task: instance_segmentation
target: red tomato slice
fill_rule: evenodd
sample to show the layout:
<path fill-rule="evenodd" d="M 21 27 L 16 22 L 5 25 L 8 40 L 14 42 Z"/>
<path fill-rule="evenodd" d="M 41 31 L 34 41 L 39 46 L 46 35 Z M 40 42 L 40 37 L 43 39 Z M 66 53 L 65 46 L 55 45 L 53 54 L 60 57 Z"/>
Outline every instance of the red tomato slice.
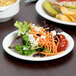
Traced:
<path fill-rule="evenodd" d="M 67 2 L 72 0 L 58 0 L 58 2 L 61 2 L 66 1 Z M 76 0 L 75 0 L 75 1 L 76 1 Z"/>
<path fill-rule="evenodd" d="M 65 42 L 67 45 L 68 43 L 67 39 L 61 39 L 60 43 L 61 42 Z"/>
<path fill-rule="evenodd" d="M 68 44 L 68 40 L 66 39 L 64 35 L 60 34 L 59 33 L 60 39 L 59 37 L 60 41 L 60 42 L 57 49 L 58 52 L 63 51 L 65 50 Z"/>
<path fill-rule="evenodd" d="M 63 39 L 65 39 L 65 36 L 61 34 L 58 34 L 60 41 Z"/>
<path fill-rule="evenodd" d="M 76 0 L 72 0 L 70 1 L 75 1 L 76 3 Z"/>
<path fill-rule="evenodd" d="M 57 50 L 58 52 L 63 51 L 65 50 L 67 46 L 66 45 L 64 42 L 60 42 L 59 46 L 58 44 L 58 49 Z"/>

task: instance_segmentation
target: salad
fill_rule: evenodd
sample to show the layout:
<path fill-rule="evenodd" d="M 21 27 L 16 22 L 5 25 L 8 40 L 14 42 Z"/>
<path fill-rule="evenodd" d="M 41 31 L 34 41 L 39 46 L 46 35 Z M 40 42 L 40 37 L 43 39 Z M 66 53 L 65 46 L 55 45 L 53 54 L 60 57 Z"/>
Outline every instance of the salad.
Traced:
<path fill-rule="evenodd" d="M 72 22 L 76 22 L 76 1 L 74 0 L 45 0 L 42 4 L 42 6 L 45 12 L 49 15 L 54 17 L 63 21 Z"/>
<path fill-rule="evenodd" d="M 22 22 L 16 21 L 14 25 L 16 27 L 17 27 L 19 32 L 18 33 L 16 37 L 13 41 L 12 44 L 8 47 L 11 49 L 15 49 L 19 54 L 23 55 L 28 56 L 30 55 L 35 57 L 38 56 L 43 57 L 47 56 L 45 57 L 56 55 L 61 53 L 66 50 L 66 49 L 68 45 L 68 41 L 65 36 L 59 33 L 60 32 L 62 32 L 58 30 L 60 29 L 54 29 L 56 30 L 49 31 L 49 27 L 45 28 L 42 27 L 38 25 L 37 27 L 34 23 L 33 25 L 33 23 L 24 21 L 24 25 Z"/>

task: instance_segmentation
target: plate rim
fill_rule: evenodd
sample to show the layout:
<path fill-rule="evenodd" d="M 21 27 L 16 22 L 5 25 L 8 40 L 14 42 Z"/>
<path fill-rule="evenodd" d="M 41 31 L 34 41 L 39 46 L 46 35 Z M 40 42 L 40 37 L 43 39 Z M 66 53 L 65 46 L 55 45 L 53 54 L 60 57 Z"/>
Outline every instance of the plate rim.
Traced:
<path fill-rule="evenodd" d="M 38 0 L 36 4 L 35 3 L 35 8 L 38 14 L 44 18 L 50 21 L 51 21 L 62 24 L 66 25 L 75 26 L 76 26 L 76 23 L 74 22 L 69 22 L 60 20 L 49 15 L 43 10 L 44 11 L 46 14 L 44 16 L 44 13 L 39 12 L 42 11 L 41 9 L 40 11 L 40 8 L 44 9 L 40 6 L 42 6 L 42 2 L 46 0 Z M 38 8 L 39 8 L 39 9 L 38 9 Z"/>
<path fill-rule="evenodd" d="M 48 57 L 36 57 L 28 56 L 24 56 L 16 53 L 12 51 L 10 51 L 12 50 L 8 48 L 8 44 L 6 48 L 5 46 L 6 41 L 9 37 L 10 35 L 12 38 L 13 34 L 15 34 L 19 31 L 17 30 L 15 31 L 14 31 L 8 34 L 3 40 L 2 45 L 5 51 L 10 55 L 19 59 L 31 61 L 45 61 L 57 59 L 62 57 L 66 55 L 71 52 L 74 47 L 74 41 L 72 37 L 68 34 L 64 32 L 61 33 L 68 35 L 66 36 L 70 36 L 67 38 L 71 37 L 70 38 L 72 42 L 72 46 L 71 47 L 69 46 L 70 51 L 67 50 L 67 48 L 64 52 L 57 55 L 52 56 Z M 15 37 L 15 36 L 14 35 L 14 37 Z"/>

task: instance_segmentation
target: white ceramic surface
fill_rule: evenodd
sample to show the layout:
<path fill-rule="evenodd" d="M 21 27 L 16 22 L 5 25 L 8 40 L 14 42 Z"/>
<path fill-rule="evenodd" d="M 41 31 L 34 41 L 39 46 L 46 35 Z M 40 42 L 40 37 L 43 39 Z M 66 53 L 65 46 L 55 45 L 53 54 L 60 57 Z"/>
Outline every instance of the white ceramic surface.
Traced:
<path fill-rule="evenodd" d="M 13 16 L 6 18 L 2 18 L 1 17 L 0 22 L 4 22 L 9 21 L 12 17 Z"/>
<path fill-rule="evenodd" d="M 13 56 L 20 59 L 32 61 L 44 61 L 56 59 L 64 56 L 68 54 L 70 52 L 71 52 L 74 46 L 74 41 L 71 36 L 64 32 L 61 33 L 68 39 L 68 46 L 66 50 L 64 52 L 54 56 L 44 57 L 39 57 L 25 56 L 21 55 L 14 50 L 12 49 L 7 48 L 11 45 L 11 44 L 14 39 L 15 36 L 17 35 L 18 31 L 19 30 L 15 31 L 7 35 L 4 39 L 2 44 L 5 51 L 12 56 Z M 66 57 L 67 57 L 68 56 L 66 56 Z"/>
<path fill-rule="evenodd" d="M 11 5 L 4 7 L 0 7 L 0 22 L 5 22 L 9 20 L 19 12 L 20 8 L 19 6 L 20 0 L 17 0 L 17 2 Z"/>
<path fill-rule="evenodd" d="M 69 25 L 74 26 L 76 26 L 76 23 L 75 22 L 71 22 L 63 21 L 49 15 L 43 10 L 42 5 L 42 3 L 46 0 L 38 0 L 38 2 L 37 2 L 35 7 L 38 14 L 45 18 L 49 20 L 57 23 Z M 54 0 L 54 1 L 55 1 L 56 0 Z"/>

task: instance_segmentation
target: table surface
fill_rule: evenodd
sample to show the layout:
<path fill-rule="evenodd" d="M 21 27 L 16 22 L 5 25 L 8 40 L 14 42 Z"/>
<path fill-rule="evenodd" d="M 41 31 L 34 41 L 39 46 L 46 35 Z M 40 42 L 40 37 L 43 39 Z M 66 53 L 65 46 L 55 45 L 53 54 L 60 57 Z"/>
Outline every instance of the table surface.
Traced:
<path fill-rule="evenodd" d="M 42 20 L 43 21 L 44 20 L 48 22 L 53 25 L 55 25 L 60 28 L 64 31 L 71 35 L 73 38 L 76 45 L 76 28 L 75 26 L 71 26 L 59 24 L 49 21 L 43 18 L 39 15 L 38 14 L 35 9 L 35 1 L 34 3 L 30 3 L 26 4 L 22 1 L 24 0 L 22 0 L 20 4 L 20 12 L 14 17 L 9 21 L 4 23 L 0 23 L 0 76 L 76 76 L 76 48 L 75 46 L 73 50 L 72 51 L 72 52 L 65 56 L 56 60 L 41 62 L 34 62 L 22 60 L 15 58 L 11 56 L 5 52 L 2 46 L 2 42 L 4 37 L 11 32 L 17 29 L 17 27 L 16 29 L 13 25 L 16 20 L 21 21 L 22 21 L 22 22 L 26 20 L 27 21 L 31 21 L 36 24 L 40 24 Z"/>

